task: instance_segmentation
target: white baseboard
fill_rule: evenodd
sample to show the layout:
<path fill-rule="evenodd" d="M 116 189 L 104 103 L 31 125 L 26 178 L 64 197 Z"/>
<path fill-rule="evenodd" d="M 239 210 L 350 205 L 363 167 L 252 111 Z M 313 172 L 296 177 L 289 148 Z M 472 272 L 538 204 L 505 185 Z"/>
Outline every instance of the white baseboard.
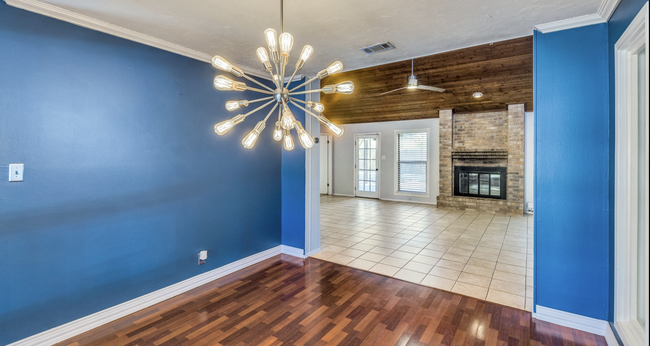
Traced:
<path fill-rule="evenodd" d="M 607 345 L 610 346 L 620 346 L 616 337 L 612 329 L 611 324 L 608 323 L 608 325 L 606 329 L 604 337 L 605 337 Z"/>
<path fill-rule="evenodd" d="M 549 308 L 537 305 L 533 314 L 533 318 L 563 326 L 599 335 L 604 336 L 609 345 L 618 345 L 608 322 L 603 320 L 596 319 L 559 310 Z M 613 339 L 615 343 L 610 343 L 610 336 L 607 334 L 611 334 L 611 339 Z"/>
<path fill-rule="evenodd" d="M 356 196 L 348 194 L 333 193 L 332 195 L 335 196 L 350 197 L 356 197 Z"/>
<path fill-rule="evenodd" d="M 304 255 L 304 251 L 305 250 L 285 245 L 281 245 L 281 252 L 284 254 L 290 255 L 296 257 L 303 258 L 307 257 Z"/>
<path fill-rule="evenodd" d="M 148 307 L 188 291 L 202 285 L 282 253 L 303 258 L 301 249 L 280 245 L 204 273 L 131 300 L 45 331 L 7 345 L 8 346 L 48 346 L 65 340 Z"/>
<path fill-rule="evenodd" d="M 380 198 L 380 200 L 387 201 L 398 202 L 411 203 L 422 204 L 433 205 L 437 205 L 437 203 L 435 202 L 424 202 L 409 200 L 394 199 L 384 198 Z"/>

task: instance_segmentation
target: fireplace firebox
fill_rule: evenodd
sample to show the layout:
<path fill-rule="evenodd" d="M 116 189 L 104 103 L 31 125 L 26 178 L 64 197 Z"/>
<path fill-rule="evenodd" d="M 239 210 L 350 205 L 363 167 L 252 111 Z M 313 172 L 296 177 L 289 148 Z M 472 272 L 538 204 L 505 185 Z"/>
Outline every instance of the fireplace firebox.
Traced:
<path fill-rule="evenodd" d="M 506 167 L 482 167 L 460 166 L 454 166 L 454 195 L 459 196 L 465 196 L 498 199 L 506 199 Z"/>

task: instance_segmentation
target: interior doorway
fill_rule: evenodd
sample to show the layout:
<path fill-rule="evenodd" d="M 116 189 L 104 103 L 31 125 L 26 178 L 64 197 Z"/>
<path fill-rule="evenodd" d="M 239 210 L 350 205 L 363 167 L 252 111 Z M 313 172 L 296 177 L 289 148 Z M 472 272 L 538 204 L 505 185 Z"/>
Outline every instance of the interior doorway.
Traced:
<path fill-rule="evenodd" d="M 357 134 L 355 137 L 355 197 L 380 198 L 379 180 L 380 170 L 379 164 L 380 138 L 380 134 Z"/>

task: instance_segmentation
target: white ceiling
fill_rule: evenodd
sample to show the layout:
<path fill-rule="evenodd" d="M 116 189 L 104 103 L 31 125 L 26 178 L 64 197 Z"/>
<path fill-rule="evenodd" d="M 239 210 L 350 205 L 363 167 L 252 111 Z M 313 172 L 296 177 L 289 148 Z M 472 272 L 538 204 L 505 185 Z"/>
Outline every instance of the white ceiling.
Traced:
<path fill-rule="evenodd" d="M 292 66 L 303 45 L 311 44 L 316 51 L 301 73 L 312 75 L 336 60 L 342 60 L 347 71 L 492 42 L 531 35 L 534 25 L 597 13 L 601 0 L 482 0 L 460 1 L 438 0 L 284 0 L 284 26 L 286 31 L 292 33 L 295 39 Z M 212 56 L 218 54 L 245 69 L 264 72 L 255 55 L 255 49 L 266 44 L 262 32 L 270 26 L 280 32 L 280 0 L 196 0 L 192 1 L 166 0 L 43 0 L 50 4 L 180 45 Z M 398 47 L 394 50 L 367 56 L 358 48 L 388 40 Z"/>

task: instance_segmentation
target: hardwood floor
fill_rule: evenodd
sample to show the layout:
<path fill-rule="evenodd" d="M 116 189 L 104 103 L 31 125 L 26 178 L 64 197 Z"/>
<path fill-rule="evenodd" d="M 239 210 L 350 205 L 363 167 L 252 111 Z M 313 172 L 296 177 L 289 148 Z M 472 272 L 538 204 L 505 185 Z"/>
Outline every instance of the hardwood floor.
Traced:
<path fill-rule="evenodd" d="M 65 345 L 351 345 L 607 345 L 603 337 L 535 320 L 528 312 L 367 272 L 312 258 L 303 260 L 284 255 L 280 255 L 156 305 L 58 344 Z"/>

